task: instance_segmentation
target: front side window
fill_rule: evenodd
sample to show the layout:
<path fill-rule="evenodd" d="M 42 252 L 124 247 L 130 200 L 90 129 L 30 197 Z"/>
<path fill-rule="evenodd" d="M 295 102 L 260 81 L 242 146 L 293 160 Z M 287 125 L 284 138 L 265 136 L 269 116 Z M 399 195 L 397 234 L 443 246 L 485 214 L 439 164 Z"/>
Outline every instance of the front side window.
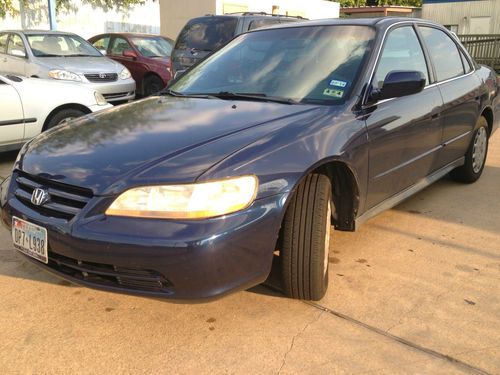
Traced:
<path fill-rule="evenodd" d="M 7 53 L 11 55 L 15 55 L 16 54 L 15 50 L 21 52 L 25 54 L 26 53 L 24 44 L 21 37 L 20 36 L 16 34 L 12 34 L 12 35 L 9 42 L 7 50 Z"/>
<path fill-rule="evenodd" d="M 369 53 L 375 33 L 371 27 L 362 26 L 332 25 L 263 30 L 257 31 L 242 35 L 192 69 L 171 86 L 171 90 L 186 94 L 204 94 L 224 92 L 239 93 L 250 93 L 254 95 L 288 99 L 304 103 L 332 104 L 344 102 L 355 84 L 365 60 Z"/>
<path fill-rule="evenodd" d="M 372 83 L 375 88 L 381 89 L 384 81 L 388 73 L 392 71 L 407 70 L 419 71 L 423 73 L 426 78 L 426 84 L 429 84 L 429 78 L 428 71 L 423 51 L 420 44 L 413 27 L 409 26 L 400 27 L 390 32 L 387 37 L 382 50 Z"/>
<path fill-rule="evenodd" d="M 129 50 L 133 48 L 130 45 L 127 40 L 121 37 L 117 37 L 113 40 L 110 52 L 111 55 L 122 55 L 125 50 Z"/>
<path fill-rule="evenodd" d="M 95 57 L 102 56 L 93 46 L 82 38 L 76 35 L 58 34 L 27 34 L 27 40 L 35 57 L 80 57 L 91 56 Z"/>
<path fill-rule="evenodd" d="M 453 40 L 444 32 L 438 29 L 430 27 L 419 26 L 422 36 L 427 47 L 435 68 L 438 82 L 446 80 L 464 74 L 464 69 L 458 48 Z"/>

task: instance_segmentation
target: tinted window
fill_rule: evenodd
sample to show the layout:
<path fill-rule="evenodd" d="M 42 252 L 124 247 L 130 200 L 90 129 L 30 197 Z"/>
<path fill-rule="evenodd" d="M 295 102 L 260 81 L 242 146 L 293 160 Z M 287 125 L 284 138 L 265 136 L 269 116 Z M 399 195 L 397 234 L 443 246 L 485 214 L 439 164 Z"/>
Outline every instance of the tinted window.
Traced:
<path fill-rule="evenodd" d="M 375 74 L 373 82 L 374 87 L 378 88 L 382 88 L 383 82 L 387 74 L 392 71 L 399 70 L 412 70 L 422 72 L 426 78 L 426 83 L 429 84 L 428 71 L 423 52 L 419 41 L 413 28 L 408 26 L 398 28 L 390 32 L 387 37 L 383 47 Z"/>
<path fill-rule="evenodd" d="M 115 55 L 122 55 L 125 50 L 129 50 L 133 48 L 130 45 L 127 40 L 121 37 L 117 37 L 113 40 L 110 52 L 110 54 Z"/>
<path fill-rule="evenodd" d="M 435 67 L 438 82 L 464 74 L 464 70 L 457 46 L 449 36 L 442 31 L 434 28 L 426 27 L 420 27 L 421 32 L 430 54 Z"/>
<path fill-rule="evenodd" d="M 99 39 L 94 42 L 93 41 L 93 46 L 97 49 L 101 51 L 107 51 L 109 45 L 110 39 L 110 38 L 111 37 L 107 36 Z"/>
<path fill-rule="evenodd" d="M 10 40 L 8 44 L 7 53 L 11 55 L 13 50 L 21 51 L 25 53 L 25 47 L 21 37 L 20 36 L 16 34 L 12 34 Z"/>
<path fill-rule="evenodd" d="M 193 49 L 211 51 L 219 49 L 233 38 L 237 24 L 237 18 L 231 17 L 205 17 L 207 18 L 195 19 L 189 22 L 180 33 L 176 46 L 177 49 Z"/>
<path fill-rule="evenodd" d="M 250 93 L 254 95 L 283 98 L 306 103 L 330 104 L 344 102 L 353 87 L 370 49 L 375 32 L 371 27 L 357 26 L 311 26 L 309 27 L 262 30 L 242 35 L 186 73 L 170 89 L 186 94 L 195 93 L 206 94 L 226 91 L 236 93 Z"/>
<path fill-rule="evenodd" d="M 7 44 L 8 36 L 10 34 L 1 34 L 0 37 L 0 53 L 5 53 L 7 48 Z"/>
<path fill-rule="evenodd" d="M 26 35 L 32 51 L 36 57 L 73 56 L 79 57 L 82 56 L 102 56 L 92 45 L 82 38 L 76 35 L 58 34 L 29 34 Z"/>
<path fill-rule="evenodd" d="M 279 24 L 279 20 L 275 19 L 264 19 L 266 18 L 262 19 L 256 20 L 250 22 L 248 30 L 251 30 L 263 27 L 268 26 Z"/>

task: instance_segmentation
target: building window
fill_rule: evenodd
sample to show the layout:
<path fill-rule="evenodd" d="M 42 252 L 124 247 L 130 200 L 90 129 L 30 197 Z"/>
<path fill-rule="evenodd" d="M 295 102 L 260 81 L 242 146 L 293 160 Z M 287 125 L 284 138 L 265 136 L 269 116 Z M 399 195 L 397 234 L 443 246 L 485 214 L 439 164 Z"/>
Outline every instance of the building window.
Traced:
<path fill-rule="evenodd" d="M 458 34 L 458 25 L 445 25 L 443 26 L 452 32 L 456 34 Z"/>

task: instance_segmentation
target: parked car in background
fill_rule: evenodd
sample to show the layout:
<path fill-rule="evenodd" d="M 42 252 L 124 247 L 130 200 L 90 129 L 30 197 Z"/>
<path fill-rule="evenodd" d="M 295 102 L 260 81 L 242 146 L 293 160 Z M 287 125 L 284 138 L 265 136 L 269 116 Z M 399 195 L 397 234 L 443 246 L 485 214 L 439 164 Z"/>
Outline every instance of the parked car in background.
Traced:
<path fill-rule="evenodd" d="M 334 242 L 330 247 L 331 229 L 353 231 L 369 218 L 393 206 L 449 173 L 453 179 L 470 184 L 479 179 L 485 166 L 489 137 L 500 123 L 500 90 L 494 70 L 476 64 L 456 39 L 443 27 L 423 19 L 391 18 L 372 19 L 332 19 L 277 26 L 245 33 L 189 70 L 165 90 L 162 97 L 152 97 L 97 115 L 95 121 L 78 120 L 25 144 L 0 197 L 3 223 L 11 229 L 14 246 L 34 263 L 69 280 L 96 288 L 174 299 L 211 298 L 257 285 L 268 277 L 275 254 L 279 253 L 284 293 L 294 299 L 321 300 L 329 284 L 329 248 L 340 250 Z M 70 196 L 55 206 L 52 197 Z M 468 199 L 476 199 L 473 188 Z"/>
<path fill-rule="evenodd" d="M 103 54 L 127 67 L 137 84 L 137 92 L 143 96 L 148 96 L 159 91 L 165 87 L 171 78 L 171 63 L 170 58 L 174 43 L 172 39 L 157 35 L 147 34 L 125 33 L 109 33 L 95 36 L 89 39 L 90 43 Z"/>
<path fill-rule="evenodd" d="M 222 47 L 237 35 L 255 29 L 262 27 L 304 20 L 304 18 L 281 15 L 274 15 L 261 12 L 246 12 L 242 13 L 235 13 L 223 15 L 210 15 L 194 18 L 188 21 L 181 31 L 176 40 L 174 49 L 172 53 L 172 71 L 175 78 L 176 72 L 182 73 L 194 64 Z"/>
<path fill-rule="evenodd" d="M 73 83 L 33 78 L 29 78 L 10 75 L 0 75 L 0 152 L 21 148 L 23 143 L 44 131 L 75 118 L 111 107 L 99 92 Z"/>
<path fill-rule="evenodd" d="M 134 99 L 136 84 L 127 68 L 120 64 L 104 56 L 84 39 L 75 34 L 55 31 L 33 31 L 6 31 L 0 32 L 0 72 L 30 77 L 45 78 L 76 82 L 102 94 L 108 102 L 119 102 Z"/>

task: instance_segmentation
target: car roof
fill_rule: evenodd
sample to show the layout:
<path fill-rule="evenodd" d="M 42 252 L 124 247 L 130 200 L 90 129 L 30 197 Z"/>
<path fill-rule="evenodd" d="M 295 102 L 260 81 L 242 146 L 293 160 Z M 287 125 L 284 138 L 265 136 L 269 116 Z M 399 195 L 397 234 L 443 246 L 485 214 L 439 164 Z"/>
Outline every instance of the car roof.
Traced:
<path fill-rule="evenodd" d="M 58 35 L 77 35 L 77 34 L 70 32 L 59 31 L 47 30 L 2 30 L 4 31 L 0 31 L 1 32 L 17 33 L 33 35 L 43 35 L 47 34 Z"/>
<path fill-rule="evenodd" d="M 123 36 L 132 37 L 136 36 L 143 37 L 157 37 L 168 38 L 168 37 L 158 34 L 141 33 L 129 32 L 105 32 L 95 36 L 108 35 Z"/>

